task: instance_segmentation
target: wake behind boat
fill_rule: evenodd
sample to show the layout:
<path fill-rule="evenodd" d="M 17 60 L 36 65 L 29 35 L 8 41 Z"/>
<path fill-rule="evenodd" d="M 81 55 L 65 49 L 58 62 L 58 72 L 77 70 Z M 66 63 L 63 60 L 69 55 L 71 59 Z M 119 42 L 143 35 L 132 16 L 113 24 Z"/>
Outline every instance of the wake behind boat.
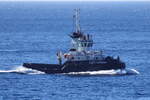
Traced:
<path fill-rule="evenodd" d="M 69 35 L 72 40 L 72 46 L 69 51 L 68 53 L 64 53 L 60 52 L 57 53 L 57 57 L 59 62 L 59 64 L 48 64 L 30 63 L 24 63 L 23 66 L 27 68 L 29 68 L 40 71 L 50 74 L 62 73 L 79 72 L 95 71 L 108 70 L 115 70 L 119 69 L 122 70 L 126 68 L 125 63 L 120 60 L 119 56 L 116 58 L 114 58 L 110 56 L 105 56 L 102 51 L 96 51 L 92 50 L 93 44 L 94 44 L 93 42 L 92 35 L 88 34 L 85 34 L 85 33 L 81 31 L 80 25 L 79 14 L 79 9 L 74 10 L 76 11 L 74 16 L 75 22 L 75 31 L 73 32 Z"/>

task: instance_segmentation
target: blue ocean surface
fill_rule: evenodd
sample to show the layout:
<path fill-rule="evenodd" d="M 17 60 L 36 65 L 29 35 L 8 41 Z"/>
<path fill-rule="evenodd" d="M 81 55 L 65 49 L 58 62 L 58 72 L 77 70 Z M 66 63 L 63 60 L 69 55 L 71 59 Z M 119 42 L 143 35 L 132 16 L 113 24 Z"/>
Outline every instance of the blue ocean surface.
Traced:
<path fill-rule="evenodd" d="M 150 2 L 0 2 L 0 100 L 150 100 L 150 52 Z M 72 16 L 75 8 L 81 8 L 81 23 L 82 31 L 92 34 L 95 42 L 94 47 L 97 50 L 103 50 L 105 55 L 110 55 L 115 57 L 119 55 L 122 60 L 126 63 L 128 69 L 132 69 L 136 70 L 141 74 L 135 75 L 115 75 L 111 76 L 93 75 L 67 75 L 63 74 L 59 75 L 51 75 L 39 73 L 29 74 L 28 72 L 22 73 L 18 73 L 21 71 L 25 71 L 22 65 L 24 62 L 45 63 L 57 63 L 56 52 L 60 50 L 66 53 L 71 45 L 69 35 L 73 30 Z"/>

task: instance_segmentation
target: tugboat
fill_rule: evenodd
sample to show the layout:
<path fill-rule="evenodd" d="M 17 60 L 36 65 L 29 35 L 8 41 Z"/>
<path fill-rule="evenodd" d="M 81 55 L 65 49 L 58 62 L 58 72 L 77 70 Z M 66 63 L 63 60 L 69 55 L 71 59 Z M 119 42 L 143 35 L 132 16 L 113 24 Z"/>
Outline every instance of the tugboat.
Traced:
<path fill-rule="evenodd" d="M 64 53 L 60 52 L 57 53 L 58 64 L 49 64 L 31 63 L 24 63 L 23 65 L 24 67 L 40 71 L 44 72 L 48 74 L 68 73 L 73 72 L 82 72 L 93 71 L 110 70 L 114 69 L 115 70 L 119 69 L 121 70 L 125 69 L 125 63 L 120 60 L 119 56 L 116 58 L 114 58 L 110 56 L 105 56 L 102 51 L 96 51 L 92 50 L 93 42 L 92 35 L 83 33 L 81 30 L 80 25 L 79 15 L 79 11 L 81 10 L 77 9 L 76 8 L 74 17 L 75 21 L 75 31 L 73 32 L 69 35 L 72 40 L 72 46 L 69 51 L 68 53 Z"/>

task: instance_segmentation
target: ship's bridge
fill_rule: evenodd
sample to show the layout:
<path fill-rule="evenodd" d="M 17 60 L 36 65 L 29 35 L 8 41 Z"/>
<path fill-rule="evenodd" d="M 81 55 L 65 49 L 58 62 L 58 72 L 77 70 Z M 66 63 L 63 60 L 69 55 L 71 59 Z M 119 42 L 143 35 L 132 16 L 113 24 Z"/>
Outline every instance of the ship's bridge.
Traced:
<path fill-rule="evenodd" d="M 82 33 L 75 33 L 75 32 L 70 36 L 72 39 L 72 44 L 74 49 L 75 49 L 79 52 L 86 51 L 90 50 L 92 48 L 93 44 L 92 36 L 88 34 L 86 35 L 85 35 Z"/>
<path fill-rule="evenodd" d="M 90 60 L 102 60 L 103 58 L 102 52 L 100 51 L 92 51 L 93 43 L 92 35 L 86 34 L 84 34 L 81 30 L 80 24 L 79 13 L 80 10 L 78 9 L 76 9 L 76 12 L 74 16 L 72 17 L 76 20 L 74 20 L 75 25 L 75 29 L 74 32 L 72 32 L 69 36 L 71 37 L 72 41 L 72 46 L 70 50 L 69 49 L 69 53 L 64 54 L 64 58 L 66 58 L 68 60 L 75 61 Z"/>

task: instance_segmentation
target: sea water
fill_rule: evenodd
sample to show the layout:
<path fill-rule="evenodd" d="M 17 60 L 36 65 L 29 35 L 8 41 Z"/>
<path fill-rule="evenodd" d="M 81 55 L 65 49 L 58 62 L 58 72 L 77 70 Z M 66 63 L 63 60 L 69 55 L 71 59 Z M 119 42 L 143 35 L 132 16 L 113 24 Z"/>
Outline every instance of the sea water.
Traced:
<path fill-rule="evenodd" d="M 150 49 L 150 2 L 0 2 L 0 100 L 149 100 L 150 98 Z M 93 48 L 97 50 L 103 50 L 104 55 L 109 55 L 115 57 L 119 56 L 126 63 L 127 71 L 138 73 L 135 75 L 115 75 L 118 71 L 97 72 L 75 73 L 55 75 L 50 75 L 40 72 L 22 67 L 23 62 L 42 63 L 58 63 L 56 56 L 56 53 L 61 50 L 66 53 L 71 46 L 69 34 L 74 30 L 73 20 L 74 8 L 80 8 L 81 12 L 80 16 L 81 20 L 81 28 L 83 32 L 92 34 L 95 43 Z"/>

